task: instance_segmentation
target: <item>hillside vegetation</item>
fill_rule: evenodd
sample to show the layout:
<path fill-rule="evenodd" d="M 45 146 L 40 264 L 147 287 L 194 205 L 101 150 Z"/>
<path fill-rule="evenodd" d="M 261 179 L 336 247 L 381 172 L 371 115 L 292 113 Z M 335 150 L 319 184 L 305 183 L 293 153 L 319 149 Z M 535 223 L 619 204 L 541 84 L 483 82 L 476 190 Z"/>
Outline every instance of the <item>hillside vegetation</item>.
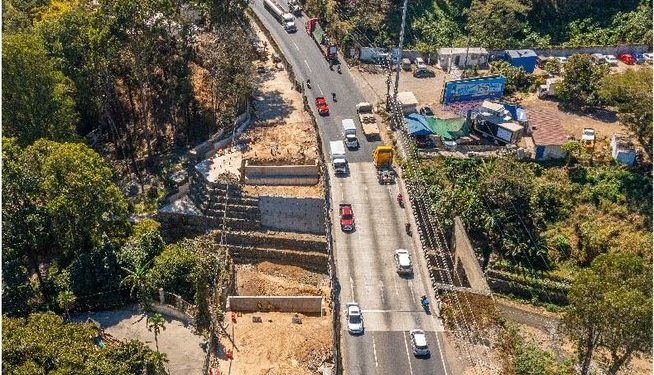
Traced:
<path fill-rule="evenodd" d="M 505 48 L 562 46 L 569 47 L 594 46 L 623 44 L 651 44 L 652 34 L 652 3 L 644 0 L 629 0 L 623 1 L 597 0 L 417 0 L 408 3 L 406 40 L 408 47 L 428 52 L 441 47 L 480 46 L 487 48 Z M 402 0 L 363 0 L 359 1 L 307 0 L 307 5 L 312 15 L 319 15 L 333 24 L 330 31 L 346 44 L 385 47 L 396 45 L 400 27 Z"/>

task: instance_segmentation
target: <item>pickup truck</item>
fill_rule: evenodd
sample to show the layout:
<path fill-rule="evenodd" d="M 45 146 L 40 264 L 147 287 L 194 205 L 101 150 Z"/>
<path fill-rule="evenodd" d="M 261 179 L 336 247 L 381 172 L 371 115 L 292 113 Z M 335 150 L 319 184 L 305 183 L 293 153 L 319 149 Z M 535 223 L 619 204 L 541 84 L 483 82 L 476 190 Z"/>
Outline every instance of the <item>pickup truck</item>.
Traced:
<path fill-rule="evenodd" d="M 366 102 L 362 102 L 356 105 L 356 109 L 360 123 L 361 123 L 364 135 L 369 139 L 372 138 L 378 138 L 380 134 L 379 128 L 376 122 L 376 118 L 373 112 L 373 108 L 371 104 Z"/>
<path fill-rule="evenodd" d="M 339 204 L 339 212 L 341 229 L 345 232 L 350 232 L 354 230 L 354 218 L 351 204 Z"/>
<path fill-rule="evenodd" d="M 321 116 L 325 116 L 329 115 L 329 108 L 326 99 L 323 97 L 316 97 L 315 101 L 318 111 Z"/>

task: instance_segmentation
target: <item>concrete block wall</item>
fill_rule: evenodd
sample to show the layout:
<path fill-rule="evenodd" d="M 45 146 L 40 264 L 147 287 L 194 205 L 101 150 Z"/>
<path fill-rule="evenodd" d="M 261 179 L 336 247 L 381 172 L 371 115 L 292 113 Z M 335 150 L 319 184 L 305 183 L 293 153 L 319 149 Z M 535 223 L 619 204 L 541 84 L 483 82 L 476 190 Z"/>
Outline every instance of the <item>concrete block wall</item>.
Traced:
<path fill-rule="evenodd" d="M 465 279 L 470 283 L 470 287 L 481 290 L 490 291 L 490 288 L 475 254 L 474 249 L 469 239 L 461 218 L 457 216 L 454 219 L 454 238 L 455 244 L 454 248 L 455 268 L 456 272 L 465 271 Z"/>
<path fill-rule="evenodd" d="M 317 162 L 311 165 L 286 165 L 274 166 L 252 165 L 250 161 L 245 161 L 243 169 L 244 180 L 246 184 L 255 185 L 314 185 L 318 183 L 320 176 L 320 168 Z"/>
<path fill-rule="evenodd" d="M 324 202 L 322 198 L 306 198 L 275 196 L 260 196 L 258 201 L 261 218 L 261 225 L 265 228 L 280 231 L 285 231 L 305 233 L 325 234 Z"/>
<path fill-rule="evenodd" d="M 254 312 L 261 311 L 272 311 L 317 314 L 321 314 L 323 306 L 323 297 L 317 296 L 228 296 L 228 311 Z"/>

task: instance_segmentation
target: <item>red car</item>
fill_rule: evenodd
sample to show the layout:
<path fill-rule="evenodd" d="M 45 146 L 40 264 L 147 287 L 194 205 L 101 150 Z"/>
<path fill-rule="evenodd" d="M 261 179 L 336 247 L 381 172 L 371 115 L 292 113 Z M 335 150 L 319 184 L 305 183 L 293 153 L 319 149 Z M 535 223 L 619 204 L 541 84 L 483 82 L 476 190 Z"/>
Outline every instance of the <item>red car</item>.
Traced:
<path fill-rule="evenodd" d="M 630 54 L 620 54 L 618 57 L 619 60 L 628 65 L 633 65 L 636 63 L 636 59 Z"/>
<path fill-rule="evenodd" d="M 346 232 L 350 232 L 354 230 L 354 218 L 351 204 L 340 204 L 339 207 L 340 221 L 341 229 Z"/>
<path fill-rule="evenodd" d="M 329 108 L 326 99 L 323 97 L 316 97 L 315 101 L 318 111 L 320 115 L 325 116 L 329 114 Z"/>

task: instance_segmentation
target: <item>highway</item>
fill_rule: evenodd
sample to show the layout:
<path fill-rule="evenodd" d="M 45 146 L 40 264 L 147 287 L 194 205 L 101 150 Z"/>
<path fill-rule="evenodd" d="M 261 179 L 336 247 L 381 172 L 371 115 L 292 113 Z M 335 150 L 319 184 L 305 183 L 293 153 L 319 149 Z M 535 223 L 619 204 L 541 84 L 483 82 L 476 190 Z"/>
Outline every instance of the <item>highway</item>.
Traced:
<path fill-rule="evenodd" d="M 398 185 L 379 185 L 372 159 L 372 151 L 380 142 L 367 142 L 356 120 L 361 148 L 347 154 L 350 170 L 348 177 L 335 177 L 330 165 L 331 196 L 333 204 L 332 215 L 335 261 L 341 289 L 341 305 L 343 309 L 347 302 L 357 301 L 363 310 L 365 333 L 357 336 L 348 334 L 344 311 L 341 311 L 342 337 L 341 345 L 345 374 L 386 374 L 390 375 L 451 374 L 445 367 L 441 349 L 442 324 L 434 314 L 427 314 L 420 305 L 419 298 L 423 294 L 429 295 L 433 311 L 434 302 L 424 258 L 410 236 L 405 233 L 406 213 L 397 203 Z M 297 19 L 298 33 L 288 34 L 263 5 L 262 0 L 253 0 L 250 5 L 273 37 L 292 66 L 297 79 L 301 81 L 311 80 L 312 89 L 308 90 L 309 102 L 317 118 L 323 149 L 327 153 L 329 141 L 341 139 L 341 119 L 356 118 L 355 104 L 365 100 L 345 66 L 341 74 L 331 70 L 318 47 L 304 29 L 306 15 Z M 415 328 L 426 330 L 431 356 L 426 358 L 416 358 L 411 351 L 409 331 Z M 414 277 L 401 277 L 395 272 L 393 254 L 397 248 L 409 249 L 414 266 Z M 352 203 L 357 229 L 349 234 L 342 232 L 339 225 L 338 203 Z M 318 116 L 313 101 L 316 96 L 325 96 L 330 108 L 330 115 L 325 117 Z M 337 102 L 332 101 L 331 92 L 337 93 Z"/>

